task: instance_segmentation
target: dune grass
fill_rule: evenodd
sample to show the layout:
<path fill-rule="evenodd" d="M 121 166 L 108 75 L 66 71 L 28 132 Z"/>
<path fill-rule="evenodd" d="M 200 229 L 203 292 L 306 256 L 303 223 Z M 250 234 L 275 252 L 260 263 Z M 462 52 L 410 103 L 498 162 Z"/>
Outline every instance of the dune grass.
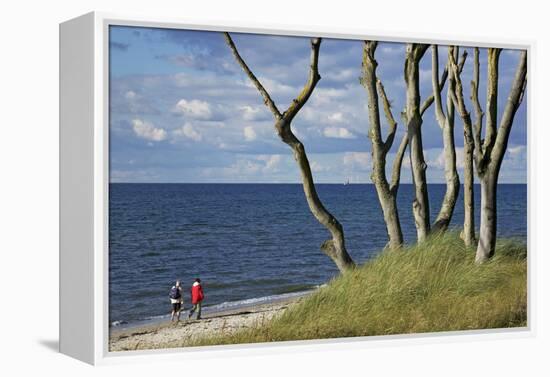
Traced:
<path fill-rule="evenodd" d="M 455 232 L 430 237 L 431 238 L 420 245 L 416 245 L 396 251 L 385 251 L 364 265 L 351 272 L 333 279 L 324 287 L 294 306 L 270 322 L 258 324 L 253 328 L 230 335 L 223 335 L 195 340 L 186 346 L 244 343 L 363 336 L 514 327 L 522 327 L 527 325 L 527 275 L 526 246 L 519 242 L 511 240 L 499 240 L 494 258 L 482 265 L 474 264 L 475 250 L 466 248 Z"/>

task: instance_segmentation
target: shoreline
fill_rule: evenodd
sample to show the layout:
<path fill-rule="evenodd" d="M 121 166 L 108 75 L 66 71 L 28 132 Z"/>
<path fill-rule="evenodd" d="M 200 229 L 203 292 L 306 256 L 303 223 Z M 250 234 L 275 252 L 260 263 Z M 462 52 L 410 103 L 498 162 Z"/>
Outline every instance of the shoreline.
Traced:
<path fill-rule="evenodd" d="M 250 328 L 263 322 L 268 321 L 282 314 L 290 307 L 295 305 L 307 295 L 302 296 L 286 298 L 274 302 L 262 303 L 245 307 L 232 308 L 212 313 L 203 313 L 201 320 L 191 319 L 186 318 L 187 312 L 182 313 L 179 322 L 166 321 L 127 328 L 111 328 L 109 335 L 109 352 L 184 347 L 194 340 L 210 336 L 231 334 L 238 331 Z"/>

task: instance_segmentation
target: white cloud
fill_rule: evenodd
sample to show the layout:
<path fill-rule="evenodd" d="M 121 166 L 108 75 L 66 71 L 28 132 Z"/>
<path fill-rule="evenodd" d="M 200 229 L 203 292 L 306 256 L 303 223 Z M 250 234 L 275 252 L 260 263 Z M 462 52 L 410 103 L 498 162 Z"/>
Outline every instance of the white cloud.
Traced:
<path fill-rule="evenodd" d="M 508 153 L 512 156 L 517 156 L 521 154 L 526 150 L 525 146 L 521 145 L 517 145 L 519 146 L 509 147 L 508 149 Z"/>
<path fill-rule="evenodd" d="M 273 95 L 274 94 L 284 95 L 287 94 L 295 94 L 299 91 L 298 89 L 280 82 L 279 81 L 264 77 L 260 77 L 259 80 L 268 92 Z M 247 85 L 252 88 L 257 91 L 257 90 L 253 83 L 249 79 Z"/>
<path fill-rule="evenodd" d="M 342 127 L 328 127 L 323 130 L 324 137 L 334 138 L 347 139 L 352 139 L 356 138 L 356 136 L 346 128 Z"/>
<path fill-rule="evenodd" d="M 343 89 L 331 88 L 317 88 L 312 95 L 312 101 L 315 106 L 324 105 L 330 104 L 332 100 L 336 99 L 340 99 L 344 97 L 348 94 L 347 90 Z"/>
<path fill-rule="evenodd" d="M 183 136 L 187 138 L 197 142 L 202 140 L 202 135 L 197 131 L 194 128 L 190 123 L 185 123 L 182 127 L 174 131 L 174 134 L 179 136 Z"/>
<path fill-rule="evenodd" d="M 392 54 L 394 55 L 399 54 L 403 54 L 405 53 L 405 49 L 403 44 L 391 43 L 392 44 L 383 45 L 381 49 L 381 52 L 388 55 Z"/>
<path fill-rule="evenodd" d="M 195 99 L 189 101 L 185 99 L 181 99 L 176 105 L 176 111 L 194 119 L 202 119 L 209 120 L 212 116 L 212 111 L 209 103 L 207 102 Z"/>
<path fill-rule="evenodd" d="M 134 119 L 132 122 L 134 133 L 139 137 L 147 140 L 156 141 L 160 141 L 165 140 L 167 136 L 167 132 L 163 129 L 154 127 L 154 125 L 148 122 L 138 119 Z"/>
<path fill-rule="evenodd" d="M 344 69 L 340 70 L 334 71 L 329 72 L 324 75 L 325 78 L 328 79 L 338 82 L 343 82 L 348 81 L 354 77 L 355 76 L 359 76 L 359 73 L 352 69 Z"/>
<path fill-rule="evenodd" d="M 263 168 L 263 172 L 277 172 L 282 159 L 281 155 L 261 155 L 257 157 L 257 159 L 264 162 L 265 164 Z"/>
<path fill-rule="evenodd" d="M 325 172 L 330 170 L 330 167 L 322 165 L 322 164 L 316 161 L 312 161 L 310 165 L 311 171 L 315 173 L 321 172 Z"/>
<path fill-rule="evenodd" d="M 427 164 L 432 167 L 439 169 L 445 169 L 445 151 L 441 148 L 436 158 L 431 160 L 428 160 Z M 456 163 L 457 169 L 464 169 L 464 151 L 463 147 L 455 147 L 456 159 Z"/>
<path fill-rule="evenodd" d="M 504 166 L 510 169 L 513 169 L 525 171 L 527 170 L 527 150 L 525 145 L 519 145 L 511 147 L 507 148 L 507 153 L 503 162 Z"/>
<path fill-rule="evenodd" d="M 260 107 L 254 107 L 246 105 L 239 108 L 243 111 L 243 112 L 242 116 L 244 120 L 251 121 L 262 120 L 266 119 L 267 112 L 262 108 Z"/>
<path fill-rule="evenodd" d="M 370 169 L 370 156 L 368 152 L 345 152 L 343 159 L 343 164 L 347 167 L 352 169 L 357 168 L 361 170 L 366 170 Z"/>
<path fill-rule="evenodd" d="M 337 123 L 341 123 L 345 122 L 344 116 L 342 112 L 337 112 L 330 114 L 328 117 L 329 121 Z"/>
<path fill-rule="evenodd" d="M 257 137 L 256 132 L 255 132 L 253 127 L 252 126 L 248 126 L 244 128 L 244 136 L 246 141 L 254 141 Z"/>
<path fill-rule="evenodd" d="M 134 91 L 130 90 L 125 93 L 125 97 L 127 100 L 131 100 L 135 99 L 137 95 Z"/>

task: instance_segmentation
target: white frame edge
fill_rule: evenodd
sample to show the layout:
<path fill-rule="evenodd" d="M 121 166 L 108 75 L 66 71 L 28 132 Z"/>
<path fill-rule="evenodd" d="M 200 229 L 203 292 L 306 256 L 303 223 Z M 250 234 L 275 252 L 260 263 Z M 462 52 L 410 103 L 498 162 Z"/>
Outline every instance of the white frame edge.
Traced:
<path fill-rule="evenodd" d="M 136 362 L 272 354 L 379 347 L 532 337 L 536 333 L 534 272 L 533 215 L 534 175 L 532 119 L 533 101 L 529 100 L 527 111 L 528 157 L 528 328 L 462 331 L 424 334 L 381 336 L 237 345 L 138 351 L 112 352 L 108 350 L 109 325 L 108 320 L 108 218 L 109 156 L 109 61 L 109 25 L 168 28 L 194 30 L 222 31 L 300 36 L 315 36 L 346 39 L 370 39 L 392 42 L 415 42 L 465 46 L 496 47 L 528 50 L 529 68 L 528 94 L 532 93 L 535 41 L 479 37 L 460 38 L 438 34 L 417 33 L 413 36 L 393 32 L 289 25 L 260 25 L 249 22 L 244 23 L 203 21 L 166 17 L 133 16 L 99 12 L 93 12 L 60 24 L 60 352 L 91 364 L 110 364 Z M 84 81 L 93 83 L 90 87 L 68 83 L 63 79 L 68 75 L 62 70 L 78 72 Z M 82 289 L 74 284 L 85 283 L 89 297 L 74 297 Z M 84 148 L 74 148 L 73 138 L 88 141 Z M 79 205 L 89 207 L 78 214 L 68 210 Z M 92 249 L 82 239 L 82 234 L 91 234 Z M 75 181 L 73 174 L 81 170 L 86 180 Z M 91 317 L 82 318 L 82 309 L 88 309 Z M 80 99 L 81 103 L 71 104 L 71 99 Z M 75 121 L 85 126 L 75 128 Z M 93 160 L 93 168 L 85 164 Z M 91 53 L 89 60 L 81 58 Z M 67 163 L 68 157 L 76 166 Z"/>

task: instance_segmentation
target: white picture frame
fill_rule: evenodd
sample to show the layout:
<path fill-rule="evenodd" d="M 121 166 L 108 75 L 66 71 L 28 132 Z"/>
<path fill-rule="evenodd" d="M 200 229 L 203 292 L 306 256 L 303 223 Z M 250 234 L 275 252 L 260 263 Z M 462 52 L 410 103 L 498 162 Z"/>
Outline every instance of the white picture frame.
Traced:
<path fill-rule="evenodd" d="M 303 27 L 225 23 L 204 23 L 172 18 L 144 17 L 93 12 L 70 20 L 60 24 L 60 352 L 91 364 L 106 364 L 150 359 L 173 359 L 255 355 L 269 353 L 292 353 L 298 348 L 302 350 L 332 349 L 343 350 L 353 347 L 379 347 L 391 343 L 468 341 L 480 339 L 496 339 L 534 336 L 536 324 L 533 307 L 533 250 L 531 242 L 531 195 L 528 196 L 528 327 L 520 329 L 479 330 L 429 334 L 399 335 L 245 345 L 170 349 L 143 351 L 110 352 L 108 348 L 109 327 L 108 322 L 108 202 L 109 164 L 108 30 L 110 25 L 124 25 L 195 30 L 226 31 L 299 36 L 316 36 L 349 39 L 372 39 L 381 41 L 453 44 L 464 46 L 515 48 L 527 49 L 529 57 L 533 56 L 534 42 L 521 40 L 489 40 L 482 38 L 462 40 L 453 36 L 431 35 L 416 33 L 406 34 L 349 30 L 344 27 L 332 30 Z M 528 154 L 532 154 L 531 102 L 528 102 Z M 531 162 L 528 158 L 528 193 L 531 192 Z M 529 75 L 528 88 L 529 94 L 533 77 Z M 529 58 L 529 73 L 533 72 L 532 62 Z"/>

